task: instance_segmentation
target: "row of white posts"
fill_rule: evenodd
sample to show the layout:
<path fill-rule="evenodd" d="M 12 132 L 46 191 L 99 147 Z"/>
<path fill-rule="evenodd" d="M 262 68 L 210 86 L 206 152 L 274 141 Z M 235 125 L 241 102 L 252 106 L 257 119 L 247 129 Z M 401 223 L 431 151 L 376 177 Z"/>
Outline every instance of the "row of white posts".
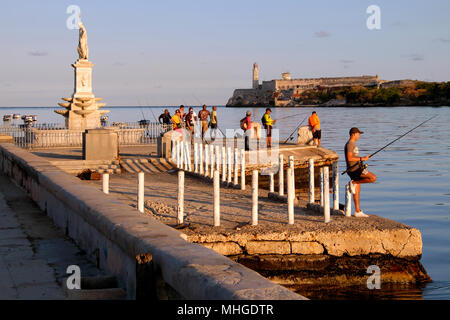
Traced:
<path fill-rule="evenodd" d="M 235 186 L 239 186 L 239 167 L 241 172 L 240 183 L 241 190 L 245 190 L 245 150 L 236 148 L 234 150 L 230 147 L 215 145 L 205 145 L 198 143 L 194 143 L 193 167 L 191 156 L 191 146 L 190 142 L 184 141 L 174 141 L 172 149 L 172 158 L 178 168 L 182 170 L 196 173 L 207 177 L 214 178 L 214 170 L 219 171 L 219 176 L 221 171 L 221 181 Z"/>
<path fill-rule="evenodd" d="M 201 144 L 194 143 L 194 172 L 213 178 L 214 202 L 214 226 L 220 226 L 220 170 L 219 162 L 214 160 L 220 157 L 220 146 L 204 145 L 204 152 Z M 177 223 L 182 225 L 184 213 L 184 171 L 192 171 L 192 165 L 190 159 L 190 143 L 180 141 L 175 143 L 173 155 L 179 169 L 178 176 Z M 236 149 L 231 154 L 231 148 L 222 147 L 222 181 L 231 184 L 231 177 L 234 169 L 234 185 L 238 185 L 239 156 L 240 156 L 241 178 L 240 190 L 245 190 L 245 151 Z M 320 167 L 320 206 L 323 207 L 325 223 L 330 222 L 330 200 L 329 167 Z M 294 168 L 294 156 L 289 156 L 289 165 L 286 171 L 287 181 L 288 224 L 294 224 L 295 183 Z M 252 170 L 252 225 L 258 225 L 258 170 Z M 333 179 L 333 210 L 339 210 L 339 184 L 337 163 L 333 163 L 332 169 Z M 138 172 L 138 178 L 137 207 L 140 212 L 144 212 L 144 172 Z M 309 202 L 315 204 L 314 159 L 309 159 Z M 279 195 L 284 196 L 284 158 L 282 153 L 279 157 Z M 351 195 L 348 184 L 346 187 L 345 216 L 351 216 Z M 103 173 L 103 190 L 104 194 L 109 194 L 109 173 Z M 269 192 L 274 192 L 274 173 L 269 173 Z"/>

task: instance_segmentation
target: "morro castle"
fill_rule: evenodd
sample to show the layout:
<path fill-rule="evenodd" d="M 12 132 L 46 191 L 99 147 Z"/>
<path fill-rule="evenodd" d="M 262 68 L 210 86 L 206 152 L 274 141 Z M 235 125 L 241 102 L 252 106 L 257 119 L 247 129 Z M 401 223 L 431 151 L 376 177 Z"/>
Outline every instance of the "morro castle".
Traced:
<path fill-rule="evenodd" d="M 362 86 L 366 87 L 379 86 L 383 81 L 379 80 L 378 74 L 374 76 L 366 75 L 362 76 L 346 77 L 310 78 L 298 78 L 292 79 L 290 73 L 282 73 L 282 78 L 268 81 L 263 81 L 259 84 L 259 74 L 258 65 L 254 62 L 253 69 L 252 89 L 236 89 L 226 106 L 244 107 L 249 106 L 296 106 L 300 105 L 295 98 L 299 96 L 303 91 L 312 89 L 351 86 Z"/>

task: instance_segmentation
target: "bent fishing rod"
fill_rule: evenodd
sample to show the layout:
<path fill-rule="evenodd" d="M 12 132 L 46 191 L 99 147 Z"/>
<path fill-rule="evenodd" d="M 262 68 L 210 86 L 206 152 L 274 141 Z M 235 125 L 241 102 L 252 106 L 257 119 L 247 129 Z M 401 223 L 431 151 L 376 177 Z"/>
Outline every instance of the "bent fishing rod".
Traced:
<path fill-rule="evenodd" d="M 302 121 L 290 135 L 283 143 L 284 144 L 286 144 L 288 140 L 291 140 L 292 138 L 292 136 L 298 129 L 308 117 L 308 114 Z"/>
<path fill-rule="evenodd" d="M 397 138 L 386 145 L 379 149 L 373 153 L 369 155 L 369 158 L 373 157 L 375 155 L 389 146 L 395 142 L 399 140 L 403 137 L 410 133 L 414 130 L 418 128 L 427 122 L 438 116 L 436 115 L 423 122 L 407 132 Z M 346 173 L 351 169 L 363 162 L 364 161 L 361 161 L 348 168 L 342 174 L 342 175 Z"/>

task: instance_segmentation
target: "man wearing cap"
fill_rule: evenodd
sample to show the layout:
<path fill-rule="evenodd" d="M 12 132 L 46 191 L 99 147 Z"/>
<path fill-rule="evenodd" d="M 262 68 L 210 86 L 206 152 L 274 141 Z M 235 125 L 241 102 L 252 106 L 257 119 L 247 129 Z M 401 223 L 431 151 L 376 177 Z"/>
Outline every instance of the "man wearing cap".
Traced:
<path fill-rule="evenodd" d="M 356 145 L 356 141 L 359 141 L 360 134 L 364 133 L 354 126 L 349 132 L 350 137 L 347 143 L 346 143 L 344 151 L 346 160 L 347 168 L 347 174 L 351 177 L 350 186 L 351 192 L 352 192 L 355 205 L 355 210 L 354 217 L 368 217 L 360 208 L 360 184 L 365 183 L 372 183 L 376 181 L 376 176 L 365 168 L 361 167 L 361 161 L 367 161 L 369 158 L 369 156 L 364 157 L 360 157 L 358 148 Z"/>

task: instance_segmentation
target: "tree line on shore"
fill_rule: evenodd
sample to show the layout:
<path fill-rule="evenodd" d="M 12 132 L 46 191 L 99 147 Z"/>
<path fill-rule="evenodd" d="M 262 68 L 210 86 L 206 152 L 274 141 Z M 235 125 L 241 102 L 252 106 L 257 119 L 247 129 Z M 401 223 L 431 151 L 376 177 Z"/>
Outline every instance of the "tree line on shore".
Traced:
<path fill-rule="evenodd" d="M 373 87 L 353 86 L 333 88 L 321 88 L 306 90 L 296 97 L 295 100 L 304 102 L 302 104 L 322 104 L 334 100 L 345 100 L 346 104 L 369 105 L 442 105 L 450 103 L 450 82 L 435 82 L 413 81 L 410 85 L 382 87 L 381 88 Z"/>

